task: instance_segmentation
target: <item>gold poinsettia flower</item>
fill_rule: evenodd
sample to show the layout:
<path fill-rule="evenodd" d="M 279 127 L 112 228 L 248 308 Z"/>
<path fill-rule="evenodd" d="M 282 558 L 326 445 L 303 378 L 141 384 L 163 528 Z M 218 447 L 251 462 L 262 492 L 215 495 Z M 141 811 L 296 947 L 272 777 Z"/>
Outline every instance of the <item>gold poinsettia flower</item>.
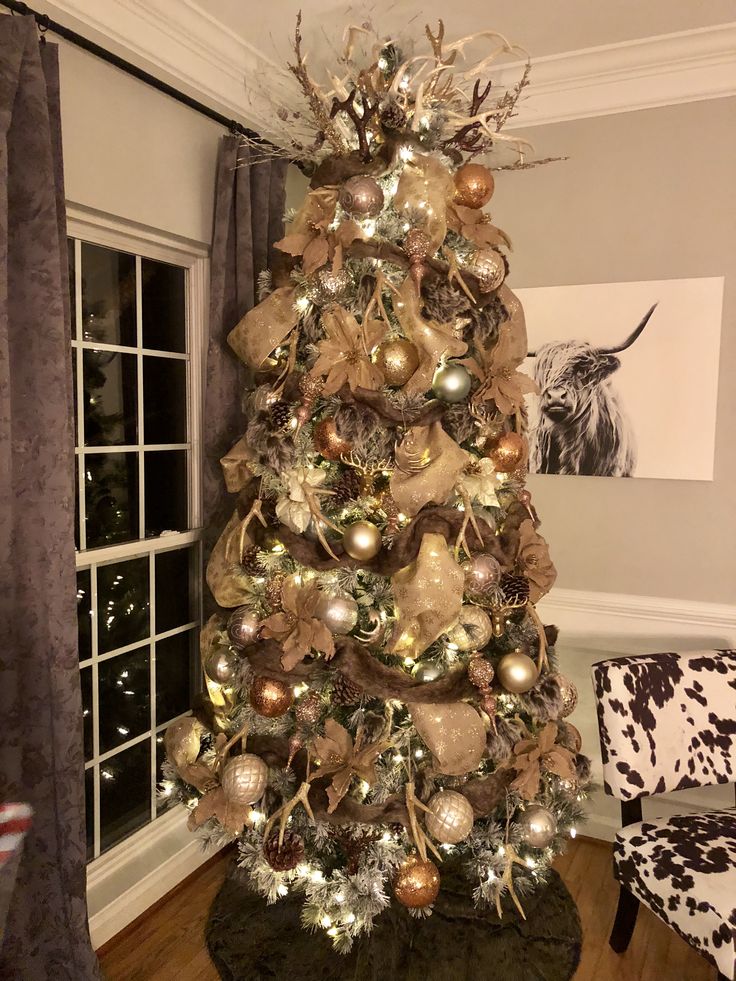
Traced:
<path fill-rule="evenodd" d="M 477 349 L 478 358 L 469 358 L 461 362 L 481 381 L 480 387 L 473 395 L 474 402 L 492 399 L 501 413 L 508 415 L 520 410 L 523 406 L 525 394 L 538 394 L 538 387 L 531 377 L 517 370 L 526 356 L 526 350 L 520 350 L 515 332 L 505 323 L 500 327 L 497 342 L 491 347 Z"/>
<path fill-rule="evenodd" d="M 319 620 L 316 615 L 322 596 L 321 592 L 317 584 L 313 582 L 303 584 L 295 577 L 288 577 L 282 589 L 282 611 L 272 614 L 261 623 L 262 636 L 281 642 L 283 653 L 281 659 L 282 668 L 286 671 L 290 671 L 314 650 L 323 654 L 328 661 L 335 653 L 334 639 L 326 624 Z"/>
<path fill-rule="evenodd" d="M 366 745 L 362 745 L 362 731 L 359 731 L 354 744 L 349 732 L 333 719 L 328 719 L 325 724 L 325 736 L 313 738 L 313 751 L 319 763 L 319 767 L 312 779 L 332 774 L 332 781 L 326 792 L 329 800 L 328 813 L 333 813 L 348 791 L 354 775 L 358 777 L 371 786 L 375 780 L 375 764 L 380 754 L 390 746 L 390 740 L 379 740 Z"/>
<path fill-rule="evenodd" d="M 513 768 L 517 775 L 509 787 L 526 800 L 534 800 L 539 792 L 539 784 L 543 770 L 552 772 L 566 780 L 572 780 L 576 777 L 573 755 L 570 751 L 556 742 L 558 732 L 557 723 L 551 720 L 536 738 L 530 737 L 522 740 L 514 745 L 512 759 L 500 766 L 504 768 Z"/>
<path fill-rule="evenodd" d="M 326 186 L 311 191 L 289 228 L 288 234 L 274 244 L 276 248 L 295 257 L 301 256 L 303 272 L 308 275 L 323 266 L 332 258 L 335 271 L 341 268 L 343 249 L 357 238 L 361 238 L 363 234 L 357 223 L 351 220 L 343 220 L 334 232 L 331 227 L 335 218 L 338 194 L 338 187 Z"/>
<path fill-rule="evenodd" d="M 469 208 L 453 202 L 447 208 L 447 222 L 448 228 L 482 248 L 503 245 L 511 250 L 511 242 L 506 233 L 492 224 L 488 214 L 477 208 Z"/>
<path fill-rule="evenodd" d="M 531 519 L 527 519 L 519 526 L 519 547 L 517 555 L 517 562 L 521 572 L 530 581 L 530 599 L 532 603 L 537 603 L 552 588 L 557 576 L 557 571 L 550 557 L 548 544 L 544 538 L 538 534 Z"/>
<path fill-rule="evenodd" d="M 385 336 L 386 324 L 381 321 L 371 319 L 361 324 L 346 309 L 336 306 L 322 313 L 322 322 L 326 335 L 318 344 L 319 356 L 310 372 L 311 376 L 326 377 L 323 389 L 323 396 L 335 394 L 346 382 L 353 391 L 358 387 L 377 391 L 383 384 L 383 374 L 379 367 L 370 360 L 371 354 Z"/>

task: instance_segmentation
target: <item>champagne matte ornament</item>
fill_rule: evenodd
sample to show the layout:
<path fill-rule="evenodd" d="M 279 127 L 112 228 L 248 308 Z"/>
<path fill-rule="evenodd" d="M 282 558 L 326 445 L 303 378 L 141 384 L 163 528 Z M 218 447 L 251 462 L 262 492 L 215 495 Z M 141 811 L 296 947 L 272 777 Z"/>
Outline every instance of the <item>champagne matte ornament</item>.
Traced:
<path fill-rule="evenodd" d="M 540 805 L 530 805 L 525 808 L 517 818 L 517 822 L 522 840 L 531 847 L 542 849 L 548 847 L 557 832 L 557 822 L 553 813 L 545 807 Z"/>
<path fill-rule="evenodd" d="M 447 362 L 436 369 L 432 382 L 432 391 L 435 396 L 443 401 L 453 404 L 465 401 L 470 391 L 472 377 L 470 373 L 463 365 L 453 362 Z"/>
<path fill-rule="evenodd" d="M 416 855 L 411 855 L 400 865 L 394 884 L 394 893 L 397 899 L 401 904 L 410 909 L 421 908 L 431 905 L 438 896 L 440 885 L 440 877 L 438 867 L 429 860 L 423 861 Z"/>
<path fill-rule="evenodd" d="M 263 676 L 257 676 L 252 683 L 249 692 L 249 701 L 256 713 L 266 718 L 274 718 L 282 716 L 290 708 L 293 701 L 293 695 L 291 687 L 287 684 L 281 681 Z"/>
<path fill-rule="evenodd" d="M 474 817 L 472 806 L 466 797 L 455 791 L 443 790 L 434 794 L 428 802 L 429 813 L 425 814 L 425 825 L 428 832 L 436 841 L 447 844 L 456 844 L 468 837 L 473 827 Z"/>
<path fill-rule="evenodd" d="M 538 671 L 535 662 L 527 655 L 519 651 L 515 651 L 503 656 L 497 666 L 496 674 L 499 682 L 506 691 L 515 694 L 520 694 L 530 690 L 537 681 Z"/>
<path fill-rule="evenodd" d="M 348 634 L 357 626 L 358 616 L 358 604 L 352 597 L 324 595 L 319 604 L 316 614 L 333 634 L 344 635 Z"/>
<path fill-rule="evenodd" d="M 246 606 L 242 606 L 233 611 L 228 620 L 227 627 L 228 638 L 235 647 L 244 648 L 257 641 L 260 623 L 258 615 Z"/>
<path fill-rule="evenodd" d="M 261 758 L 253 754 L 247 753 L 231 758 L 225 765 L 221 778 L 221 785 L 228 801 L 234 804 L 245 805 L 253 804 L 262 797 L 267 785 L 268 777 L 268 767 Z"/>
<path fill-rule="evenodd" d="M 368 561 L 377 555 L 381 548 L 382 538 L 380 530 L 373 523 L 363 520 L 359 520 L 348 526 L 343 535 L 343 546 L 348 555 L 352 558 L 361 561 Z"/>

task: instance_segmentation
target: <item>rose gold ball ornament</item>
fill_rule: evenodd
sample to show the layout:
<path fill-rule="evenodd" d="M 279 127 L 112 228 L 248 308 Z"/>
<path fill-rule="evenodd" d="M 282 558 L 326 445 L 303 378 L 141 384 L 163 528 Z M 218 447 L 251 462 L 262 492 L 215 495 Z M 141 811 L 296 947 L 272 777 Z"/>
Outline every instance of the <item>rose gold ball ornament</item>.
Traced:
<path fill-rule="evenodd" d="M 310 726 L 314 725 L 319 721 L 322 711 L 322 701 L 319 694 L 315 691 L 308 691 L 297 703 L 295 707 L 295 718 L 299 724 Z"/>
<path fill-rule="evenodd" d="M 291 687 L 284 682 L 263 676 L 257 676 L 252 683 L 249 692 L 249 701 L 254 710 L 260 715 L 267 718 L 274 718 L 282 716 L 290 707 L 293 701 L 293 695 Z"/>
<path fill-rule="evenodd" d="M 486 293 L 497 289 L 503 283 L 506 276 L 506 263 L 504 257 L 497 251 L 493 249 L 482 249 L 474 252 L 470 259 L 468 268 L 477 278 L 480 291 Z"/>
<path fill-rule="evenodd" d="M 488 454 L 496 471 L 502 473 L 510 473 L 519 465 L 526 455 L 526 439 L 516 432 L 507 432 L 500 436 Z"/>
<path fill-rule="evenodd" d="M 427 831 L 438 842 L 448 844 L 455 844 L 465 839 L 471 832 L 474 821 L 473 807 L 465 796 L 455 791 L 443 790 L 434 794 L 428 802 L 429 813 L 425 813 L 425 823 Z"/>
<path fill-rule="evenodd" d="M 312 434 L 312 442 L 317 452 L 326 459 L 332 461 L 339 461 L 343 455 L 348 454 L 352 448 L 352 444 L 340 436 L 337 430 L 335 418 L 327 416 L 315 425 Z"/>
<path fill-rule="evenodd" d="M 576 687 L 573 682 L 559 674 L 554 677 L 561 692 L 562 702 L 561 716 L 565 718 L 572 714 L 576 709 L 578 701 L 578 692 Z"/>
<path fill-rule="evenodd" d="M 537 681 L 538 671 L 535 662 L 527 655 L 519 651 L 514 651 L 503 656 L 498 663 L 496 672 L 499 683 L 509 693 L 520 694 L 530 690 Z"/>
<path fill-rule="evenodd" d="M 438 896 L 440 885 L 440 877 L 438 867 L 432 861 L 423 861 L 416 855 L 411 855 L 400 865 L 394 884 L 394 894 L 399 902 L 407 908 L 421 908 L 431 905 Z"/>
<path fill-rule="evenodd" d="M 380 186 L 372 177 L 364 176 L 355 176 L 348 179 L 342 186 L 339 193 L 339 202 L 341 206 L 350 216 L 358 218 L 373 218 L 381 212 L 384 201 L 384 195 Z"/>
<path fill-rule="evenodd" d="M 236 647 L 243 648 L 252 644 L 257 640 L 260 623 L 258 615 L 252 610 L 245 606 L 235 609 L 228 619 L 227 632 L 231 643 Z"/>
<path fill-rule="evenodd" d="M 482 208 L 492 197 L 494 190 L 495 182 L 492 172 L 480 164 L 467 163 L 460 167 L 454 175 L 455 191 L 454 199 L 456 203 L 462 206 L 477 209 Z"/>
<path fill-rule="evenodd" d="M 452 404 L 463 402 L 467 397 L 471 389 L 472 376 L 466 367 L 456 362 L 448 362 L 439 366 L 435 372 L 432 382 L 432 391 L 435 396 L 443 401 Z"/>
<path fill-rule="evenodd" d="M 491 662 L 480 656 L 470 658 L 467 668 L 468 677 L 472 684 L 482 690 L 489 688 L 495 676 L 495 671 Z"/>
<path fill-rule="evenodd" d="M 299 731 L 290 737 L 289 742 L 289 753 L 285 769 L 290 769 L 295 755 L 305 746 L 305 742 L 303 736 Z"/>
<path fill-rule="evenodd" d="M 487 593 L 499 584 L 502 572 L 500 564 L 491 554 L 480 553 L 463 563 L 462 568 L 465 574 L 466 588 L 471 595 L 482 595 Z"/>
<path fill-rule="evenodd" d="M 557 832 L 557 822 L 553 813 L 545 807 L 533 804 L 526 807 L 517 818 L 522 840 L 531 847 L 542 849 L 548 847 Z"/>
<path fill-rule="evenodd" d="M 268 777 L 268 768 L 264 761 L 254 754 L 246 753 L 232 758 L 225 765 L 221 778 L 221 785 L 227 799 L 234 804 L 246 805 L 255 803 L 262 797 L 267 785 Z"/>
<path fill-rule="evenodd" d="M 362 561 L 370 560 L 377 555 L 381 548 L 382 538 L 380 530 L 373 523 L 363 520 L 359 520 L 348 526 L 343 535 L 343 547 L 351 558 Z"/>
<path fill-rule="evenodd" d="M 207 678 L 216 683 L 225 686 L 233 684 L 240 660 L 236 652 L 230 647 L 221 646 L 213 649 L 208 653 L 204 661 L 204 670 Z"/>
<path fill-rule="evenodd" d="M 324 595 L 321 599 L 315 615 L 324 623 L 333 634 L 344 635 L 348 634 L 357 626 L 358 616 L 358 604 L 351 596 L 340 596 Z"/>
<path fill-rule="evenodd" d="M 407 383 L 414 374 L 419 366 L 419 354 L 415 345 L 410 341 L 401 338 L 387 341 L 379 347 L 376 356 L 376 363 L 383 373 L 385 382 L 389 387 L 400 387 Z"/>

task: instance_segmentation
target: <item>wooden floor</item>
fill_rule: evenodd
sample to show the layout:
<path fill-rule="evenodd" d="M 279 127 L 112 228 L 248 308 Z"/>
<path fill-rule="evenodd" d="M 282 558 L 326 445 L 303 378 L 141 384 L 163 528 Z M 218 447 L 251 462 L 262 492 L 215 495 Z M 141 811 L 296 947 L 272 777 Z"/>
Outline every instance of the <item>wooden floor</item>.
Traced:
<path fill-rule="evenodd" d="M 616 909 L 617 889 L 611 875 L 611 846 L 605 843 L 579 837 L 555 865 L 577 903 L 583 926 L 583 955 L 574 981 L 714 981 L 717 973 L 681 939 L 644 908 L 640 912 L 634 937 L 627 953 L 619 957 L 610 950 L 607 941 Z M 208 909 L 223 879 L 231 852 L 214 859 L 128 928 L 110 941 L 99 951 L 103 974 L 108 981 L 218 981 L 218 974 L 210 961 L 204 944 L 203 931 Z"/>

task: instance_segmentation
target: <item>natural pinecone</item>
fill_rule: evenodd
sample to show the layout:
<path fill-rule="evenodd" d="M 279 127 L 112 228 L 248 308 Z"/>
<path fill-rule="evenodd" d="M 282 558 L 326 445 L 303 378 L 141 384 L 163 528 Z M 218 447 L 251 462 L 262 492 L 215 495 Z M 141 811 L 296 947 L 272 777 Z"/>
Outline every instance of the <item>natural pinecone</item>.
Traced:
<path fill-rule="evenodd" d="M 263 854 L 270 867 L 277 872 L 283 872 L 292 870 L 303 860 L 305 853 L 304 843 L 299 835 L 289 831 L 285 832 L 282 844 L 279 848 L 279 832 L 275 831 L 263 845 Z"/>
<path fill-rule="evenodd" d="M 360 699 L 363 693 L 362 689 L 351 681 L 341 672 L 337 672 L 334 680 L 332 696 L 332 703 L 338 705 L 351 705 L 357 703 Z"/>
<path fill-rule="evenodd" d="M 332 488 L 333 492 L 332 501 L 335 508 L 341 508 L 360 495 L 362 486 L 362 479 L 359 473 L 353 469 L 349 469 L 344 472 Z"/>
<path fill-rule="evenodd" d="M 401 129 L 406 125 L 407 119 L 406 114 L 400 105 L 396 101 L 392 101 L 385 104 L 380 111 L 380 122 L 385 129 L 392 130 L 397 130 Z"/>
<path fill-rule="evenodd" d="M 258 556 L 259 548 L 257 545 L 250 545 L 243 553 L 241 561 L 241 566 L 246 573 L 251 576 L 260 576 L 264 574 L 264 569 Z"/>
<path fill-rule="evenodd" d="M 270 406 L 269 412 L 272 425 L 277 430 L 282 431 L 286 431 L 290 428 L 292 416 L 292 410 L 290 404 L 280 400 Z"/>

